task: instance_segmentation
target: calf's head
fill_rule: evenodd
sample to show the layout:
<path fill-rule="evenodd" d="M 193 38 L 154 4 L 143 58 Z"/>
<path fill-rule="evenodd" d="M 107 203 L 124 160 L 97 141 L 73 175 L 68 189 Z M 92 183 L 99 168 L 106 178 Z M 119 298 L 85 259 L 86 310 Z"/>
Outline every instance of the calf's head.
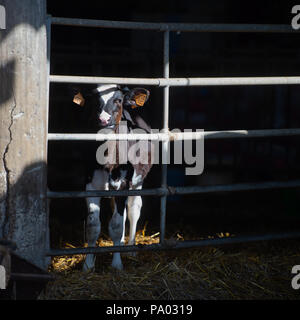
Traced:
<path fill-rule="evenodd" d="M 78 89 L 73 101 L 80 105 L 84 105 L 86 98 L 89 102 L 91 108 L 96 108 L 98 124 L 102 128 L 114 129 L 121 121 L 124 109 L 130 112 L 130 110 L 144 105 L 144 103 L 148 100 L 150 93 L 147 89 L 141 88 L 128 89 L 127 87 L 123 88 L 115 84 L 108 84 L 104 85 L 98 85 L 95 89 L 91 90 L 87 94 L 85 89 L 85 93 Z"/>

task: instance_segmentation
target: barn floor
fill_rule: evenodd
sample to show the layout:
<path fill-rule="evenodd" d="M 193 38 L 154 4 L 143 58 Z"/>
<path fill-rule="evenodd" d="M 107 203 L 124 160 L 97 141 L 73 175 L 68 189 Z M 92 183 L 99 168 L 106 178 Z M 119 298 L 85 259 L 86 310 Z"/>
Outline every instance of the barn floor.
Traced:
<path fill-rule="evenodd" d="M 246 300 L 283 299 L 300 300 L 300 290 L 294 290 L 291 286 L 292 275 L 291 270 L 293 266 L 300 264 L 300 240 L 280 240 L 282 241 L 261 242 L 241 245 L 204 248 L 165 252 L 141 252 L 135 257 L 126 256 L 123 258 L 124 272 L 114 271 L 110 266 L 111 260 L 111 254 L 105 254 L 97 256 L 95 273 L 84 273 L 80 271 L 82 264 L 83 255 L 68 257 L 53 257 L 50 272 L 56 276 L 56 280 L 48 284 L 45 290 L 39 295 L 39 300 L 67 300 L 78 299 L 85 300 L 94 299 L 107 300 L 111 299 L 130 300 L 148 299 L 153 300 L 193 299 L 210 300 Z M 147 244 L 159 242 L 159 234 L 148 232 L 145 228 L 137 234 L 137 243 Z M 113 244 L 105 234 L 99 241 L 99 245 L 106 246 Z M 194 239 L 175 232 L 173 236 L 180 240 L 189 240 Z M 233 236 L 226 232 L 211 236 L 214 237 Z M 63 247 L 74 247 L 69 243 L 65 243 Z"/>

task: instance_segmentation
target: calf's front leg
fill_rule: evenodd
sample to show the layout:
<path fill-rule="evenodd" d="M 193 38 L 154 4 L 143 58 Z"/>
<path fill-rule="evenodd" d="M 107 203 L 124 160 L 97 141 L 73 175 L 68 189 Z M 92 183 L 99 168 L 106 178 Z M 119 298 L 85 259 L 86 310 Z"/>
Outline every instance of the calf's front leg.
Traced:
<path fill-rule="evenodd" d="M 101 229 L 100 214 L 100 208 L 101 198 L 99 197 L 86 198 L 88 210 L 86 221 L 86 238 L 89 246 L 91 247 L 95 246 L 100 234 Z M 94 170 L 92 181 L 86 185 L 86 191 L 97 190 L 108 190 L 108 173 L 103 170 Z M 88 254 L 85 259 L 83 267 L 83 271 L 94 270 L 95 258 L 93 254 Z"/>
<path fill-rule="evenodd" d="M 86 236 L 87 242 L 89 247 L 93 247 L 95 246 L 101 231 L 100 214 L 100 198 L 87 198 L 88 214 L 86 220 Z M 84 263 L 83 267 L 83 271 L 87 271 L 95 269 L 94 268 L 95 258 L 93 254 L 87 254 Z M 88 184 L 86 188 L 87 191 L 93 189 L 91 185 L 92 184 Z"/>
<path fill-rule="evenodd" d="M 126 203 L 126 199 L 123 197 L 119 197 L 117 198 L 112 200 L 113 208 L 113 214 L 111 219 L 109 223 L 109 234 L 113 242 L 114 247 L 115 246 L 120 246 L 124 235 L 124 227 L 125 229 L 124 219 L 123 215 L 118 212 L 120 212 L 124 214 L 126 212 L 125 207 Z M 112 267 L 122 271 L 123 267 L 123 266 L 121 257 L 120 252 L 114 252 L 113 254 Z"/>

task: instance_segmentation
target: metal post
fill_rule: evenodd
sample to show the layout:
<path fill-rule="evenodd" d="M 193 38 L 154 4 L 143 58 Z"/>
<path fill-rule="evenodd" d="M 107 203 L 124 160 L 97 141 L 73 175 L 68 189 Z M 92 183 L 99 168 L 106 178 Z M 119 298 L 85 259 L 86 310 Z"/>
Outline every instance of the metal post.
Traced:
<path fill-rule="evenodd" d="M 161 187 L 166 189 L 167 185 L 167 165 L 169 144 L 169 140 L 167 139 L 162 142 L 162 158 Z M 166 209 L 167 195 L 161 196 L 160 213 L 160 243 L 164 242 L 165 235 L 166 213 Z M 169 87 L 167 84 L 164 88 L 164 103 L 163 126 L 163 132 L 166 133 L 169 131 Z M 164 34 L 164 78 L 167 79 L 169 78 L 169 31 L 165 31 Z"/>
<path fill-rule="evenodd" d="M 36 0 L 26 1 L 11 0 L 0 2 L 5 5 L 9 25 L 6 30 L 0 31 L 1 35 L 0 51 L 1 62 L 0 75 L 0 117 L 1 121 L 0 130 L 0 192 L 1 196 L 0 217 L 0 237 L 13 241 L 17 244 L 16 254 L 41 268 L 46 268 L 45 258 L 46 242 L 46 220 L 47 216 L 46 207 L 46 141 L 47 133 L 46 129 L 47 109 L 47 60 L 46 51 L 47 47 L 46 30 L 47 19 L 46 12 L 46 0 Z"/>
<path fill-rule="evenodd" d="M 48 142 L 48 128 L 49 110 L 50 90 L 50 66 L 51 46 L 51 23 L 52 19 L 51 15 L 47 15 L 47 22 L 46 26 L 47 38 L 47 115 L 46 126 L 47 138 L 46 145 Z M 48 149 L 48 145 L 46 149 L 47 151 Z"/>
<path fill-rule="evenodd" d="M 51 15 L 47 15 L 46 27 L 47 37 L 47 96 L 46 125 L 45 123 L 46 129 L 46 142 L 45 140 L 46 150 L 45 160 L 47 167 L 48 165 L 48 146 L 49 136 L 48 138 L 49 130 L 49 112 L 50 90 L 50 69 L 51 47 L 51 39 L 52 19 Z M 49 219 L 50 211 L 49 207 L 50 203 L 49 199 L 47 199 L 46 214 L 46 242 L 45 246 L 47 251 L 50 247 L 50 232 Z M 48 258 L 50 257 L 46 257 L 45 262 L 46 266 L 49 266 L 51 263 L 51 259 Z M 48 192 L 48 187 L 47 190 Z"/>

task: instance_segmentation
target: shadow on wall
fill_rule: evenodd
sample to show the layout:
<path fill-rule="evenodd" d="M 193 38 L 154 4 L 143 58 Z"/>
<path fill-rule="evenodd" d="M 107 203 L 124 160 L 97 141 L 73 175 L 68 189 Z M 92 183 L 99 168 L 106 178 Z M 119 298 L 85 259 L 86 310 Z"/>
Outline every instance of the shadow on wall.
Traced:
<path fill-rule="evenodd" d="M 39 129 L 37 124 L 43 120 L 39 110 L 41 102 L 45 94 L 45 87 L 41 81 L 40 75 L 46 75 L 44 69 L 36 66 L 46 66 L 45 52 L 35 46 L 41 40 L 45 40 L 46 16 L 46 0 L 33 0 L 25 2 L 14 0 L 4 0 L 0 3 L 6 10 L 6 29 L 0 31 L 0 130 L 0 237 L 17 242 L 17 253 L 21 253 L 23 257 L 40 266 L 45 267 L 45 260 L 44 253 L 48 235 L 46 202 L 45 198 L 46 186 L 46 163 L 37 159 L 43 159 L 43 147 L 41 143 L 44 138 L 43 124 Z M 34 150 L 36 145 L 40 145 L 39 149 Z M 18 117 L 23 119 L 17 121 Z"/>
<path fill-rule="evenodd" d="M 0 78 L 1 82 L 0 89 L 0 107 L 5 103 L 9 101 L 13 96 L 13 89 L 15 78 L 15 71 L 14 73 L 15 68 L 15 64 L 16 62 L 12 60 L 5 63 L 0 62 L 1 63 L 0 68 Z"/>
<path fill-rule="evenodd" d="M 5 8 L 6 18 L 6 29 L 0 29 L 0 54 L 1 58 L 0 63 L 0 107 L 11 98 L 13 97 L 13 86 L 15 79 L 15 67 L 16 61 L 14 60 L 5 61 L 3 57 L 11 55 L 12 56 L 18 54 L 13 51 L 8 53 L 7 43 L 7 39 L 11 33 L 13 33 L 16 28 L 21 25 L 28 25 L 32 28 L 37 32 L 41 29 L 45 27 L 46 15 L 46 0 L 32 0 L 29 6 L 38 7 L 41 16 L 36 17 L 32 15 L 37 12 L 34 9 L 31 14 L 29 10 L 24 11 L 24 4 L 18 5 L 18 1 L 7 0 L 3 0 L 0 5 Z M 25 6 L 29 5 L 27 4 Z"/>
<path fill-rule="evenodd" d="M 39 257 L 40 261 L 39 265 L 46 265 L 50 262 L 50 258 L 45 260 L 44 256 L 45 250 L 49 249 L 49 231 L 48 214 L 42 214 L 47 212 L 47 204 L 44 200 L 46 191 L 41 188 L 44 178 L 41 173 L 46 172 L 46 162 L 37 162 L 30 165 L 26 166 L 22 173 L 15 184 L 9 186 L 7 193 L 0 196 L 0 206 L 1 210 L 0 221 L 0 237 L 9 240 L 14 241 L 17 245 L 16 253 L 21 253 L 24 258 L 34 261 Z"/>
<path fill-rule="evenodd" d="M 17 27 L 21 24 L 26 24 L 33 28 L 37 31 L 44 26 L 43 20 L 38 17 L 32 17 L 35 11 L 30 14 L 24 14 L 23 10 L 24 6 L 23 4 L 19 5 L 15 5 L 20 1 L 14 0 L 2 0 L 1 5 L 5 8 L 6 18 L 6 30 L 1 30 L 0 35 L 1 35 L 0 39 L 0 43 L 4 41 L 9 34 Z M 46 13 L 46 0 L 31 0 L 30 4 L 26 4 L 25 6 L 38 7 L 41 15 Z"/>

